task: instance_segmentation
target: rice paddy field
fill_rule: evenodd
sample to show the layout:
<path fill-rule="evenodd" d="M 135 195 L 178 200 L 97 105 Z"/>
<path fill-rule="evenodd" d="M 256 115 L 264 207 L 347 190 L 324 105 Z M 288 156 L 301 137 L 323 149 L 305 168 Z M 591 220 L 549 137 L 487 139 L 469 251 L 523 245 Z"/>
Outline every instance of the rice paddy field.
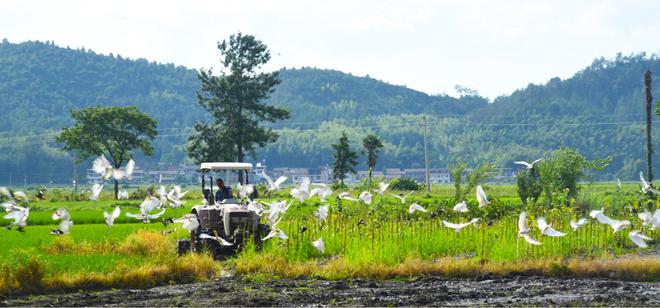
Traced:
<path fill-rule="evenodd" d="M 274 238 L 266 241 L 259 252 L 251 245 L 229 260 L 215 261 L 206 254 L 177 256 L 175 249 L 176 239 L 187 237 L 187 231 L 176 225 L 163 226 L 160 219 L 145 224 L 123 216 L 127 212 L 137 213 L 141 199 L 115 201 L 105 192 L 99 201 L 89 201 L 62 190 L 55 190 L 44 200 L 30 202 L 31 211 L 25 231 L 0 229 L 0 293 L 37 293 L 64 290 L 140 287 L 205 280 L 231 274 L 259 279 L 265 277 L 317 277 L 331 279 L 360 277 L 379 278 L 407 277 L 428 274 L 461 277 L 465 276 L 523 274 L 555 276 L 605 277 L 646 281 L 660 281 L 660 260 L 657 244 L 660 240 L 660 231 L 643 227 L 636 214 L 643 209 L 654 210 L 658 205 L 639 193 L 639 184 L 625 184 L 620 188 L 615 184 L 582 185 L 578 199 L 571 202 L 571 206 L 523 206 L 513 185 L 484 185 L 492 204 L 480 209 L 473 193 L 467 201 L 470 212 L 461 214 L 454 212 L 453 187 L 448 185 L 434 186 L 431 192 L 414 192 L 404 204 L 393 196 L 375 194 L 371 205 L 332 198 L 328 199 L 329 217 L 324 223 L 312 214 L 323 203 L 316 197 L 302 203 L 288 198 L 288 188 L 262 201 L 289 200 L 292 204 L 279 226 L 288 236 L 288 240 Z M 589 210 L 602 208 L 612 218 L 629 220 L 632 226 L 614 235 L 611 228 L 592 219 L 574 233 L 569 224 L 570 220 L 588 216 Z M 57 225 L 51 218 L 52 210 L 66 207 L 74 222 L 69 235 L 55 236 L 48 234 Z M 522 209 L 527 211 L 532 236 L 543 243 L 539 246 L 530 245 L 518 236 L 517 218 Z M 183 208 L 167 210 L 163 218 L 181 217 L 202 199 L 196 187 L 191 187 Z M 568 234 L 563 237 L 542 236 L 534 221 L 539 216 L 545 217 L 552 227 Z M 640 230 L 653 239 L 647 248 L 637 248 L 627 235 L 630 230 Z M 111 229 L 104 224 L 103 211 L 111 211 L 117 205 L 123 210 Z M 441 221 L 466 222 L 479 217 L 479 222 L 458 232 L 444 226 Z M 408 205 L 415 202 L 430 211 L 409 213 Z M 310 243 L 321 237 L 326 249 L 321 253 Z M 10 220 L 0 220 L 4 227 Z"/>

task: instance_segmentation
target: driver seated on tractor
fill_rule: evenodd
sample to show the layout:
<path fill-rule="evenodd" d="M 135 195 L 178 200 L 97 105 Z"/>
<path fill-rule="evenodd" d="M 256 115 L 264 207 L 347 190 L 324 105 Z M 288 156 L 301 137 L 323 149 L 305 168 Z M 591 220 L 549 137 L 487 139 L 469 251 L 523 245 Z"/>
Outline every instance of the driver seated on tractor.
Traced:
<path fill-rule="evenodd" d="M 225 186 L 223 179 L 218 178 L 216 182 L 218 187 L 218 189 L 215 195 L 215 199 L 216 203 L 221 203 L 223 200 L 233 198 L 233 195 L 230 187 Z"/>

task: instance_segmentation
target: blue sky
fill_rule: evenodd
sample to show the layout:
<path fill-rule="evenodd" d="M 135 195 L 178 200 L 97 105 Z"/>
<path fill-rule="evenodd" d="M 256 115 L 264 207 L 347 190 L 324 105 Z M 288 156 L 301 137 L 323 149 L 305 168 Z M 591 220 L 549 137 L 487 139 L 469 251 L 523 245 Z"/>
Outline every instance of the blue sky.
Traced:
<path fill-rule="evenodd" d="M 529 83 L 542 83 L 553 77 L 568 78 L 600 56 L 611 58 L 618 52 L 626 54 L 641 52 L 660 53 L 660 32 L 660 1 L 314 1 L 66 1 L 0 1 L 0 36 L 14 42 L 29 40 L 53 40 L 57 45 L 89 48 L 104 54 L 110 53 L 162 62 L 170 62 L 194 68 L 218 66 L 218 55 L 215 43 L 238 31 L 255 35 L 270 47 L 274 58 L 266 69 L 306 66 L 335 69 L 361 76 L 365 75 L 432 94 L 441 93 L 454 94 L 454 85 L 459 84 L 476 89 L 482 94 L 491 98 L 523 88 Z"/>

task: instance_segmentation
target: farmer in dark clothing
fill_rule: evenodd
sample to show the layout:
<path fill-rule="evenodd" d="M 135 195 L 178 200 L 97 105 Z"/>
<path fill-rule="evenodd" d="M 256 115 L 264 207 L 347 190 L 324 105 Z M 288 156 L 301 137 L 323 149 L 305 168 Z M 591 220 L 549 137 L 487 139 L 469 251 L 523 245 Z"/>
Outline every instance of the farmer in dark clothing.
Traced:
<path fill-rule="evenodd" d="M 215 195 L 215 199 L 216 203 L 220 203 L 224 200 L 226 199 L 233 198 L 232 192 L 230 187 L 225 186 L 224 183 L 223 179 L 218 178 L 216 182 L 217 183 L 218 189 Z"/>

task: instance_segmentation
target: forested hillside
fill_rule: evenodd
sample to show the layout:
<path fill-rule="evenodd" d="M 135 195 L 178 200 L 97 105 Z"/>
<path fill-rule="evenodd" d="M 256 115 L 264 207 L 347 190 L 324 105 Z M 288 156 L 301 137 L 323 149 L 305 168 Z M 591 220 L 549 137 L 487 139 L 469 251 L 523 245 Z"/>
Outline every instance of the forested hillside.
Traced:
<path fill-rule="evenodd" d="M 280 140 L 259 152 L 257 159 L 265 159 L 270 167 L 279 166 L 314 167 L 331 163 L 330 146 L 345 130 L 356 147 L 366 133 L 373 132 L 383 137 L 385 148 L 379 167 L 420 167 L 423 163 L 422 118 L 426 117 L 429 132 L 431 165 L 444 168 L 452 158 L 461 157 L 471 162 L 493 161 L 504 167 L 513 167 L 512 160 L 537 158 L 561 146 L 576 147 L 589 158 L 613 156 L 612 165 L 600 177 L 630 179 L 643 167 L 643 105 L 642 74 L 646 68 L 660 74 L 660 60 L 640 55 L 625 57 L 619 55 L 613 60 L 598 59 L 568 80 L 553 79 L 542 85 L 530 85 L 508 96 L 498 97 L 491 103 L 478 96 L 453 97 L 427 94 L 367 77 L 357 77 L 337 71 L 311 68 L 283 69 L 280 73 L 281 82 L 269 101 L 290 110 L 292 118 L 272 126 L 281 132 Z M 4 113 L 0 125 L 0 183 L 7 183 L 10 171 L 15 181 L 23 179 L 23 174 L 29 175 L 30 181 L 62 181 L 71 177 L 71 158 L 57 149 L 52 137 L 61 127 L 70 124 L 69 109 L 96 105 L 134 105 L 159 121 L 159 136 L 155 142 L 156 150 L 152 158 L 137 157 L 142 166 L 181 163 L 185 158 L 183 143 L 194 121 L 207 118 L 194 99 L 198 84 L 195 70 L 179 66 L 123 58 L 118 55 L 99 55 L 92 51 L 61 48 L 51 43 L 31 42 L 13 44 L 4 40 L 0 46 L 0 104 Z"/>

